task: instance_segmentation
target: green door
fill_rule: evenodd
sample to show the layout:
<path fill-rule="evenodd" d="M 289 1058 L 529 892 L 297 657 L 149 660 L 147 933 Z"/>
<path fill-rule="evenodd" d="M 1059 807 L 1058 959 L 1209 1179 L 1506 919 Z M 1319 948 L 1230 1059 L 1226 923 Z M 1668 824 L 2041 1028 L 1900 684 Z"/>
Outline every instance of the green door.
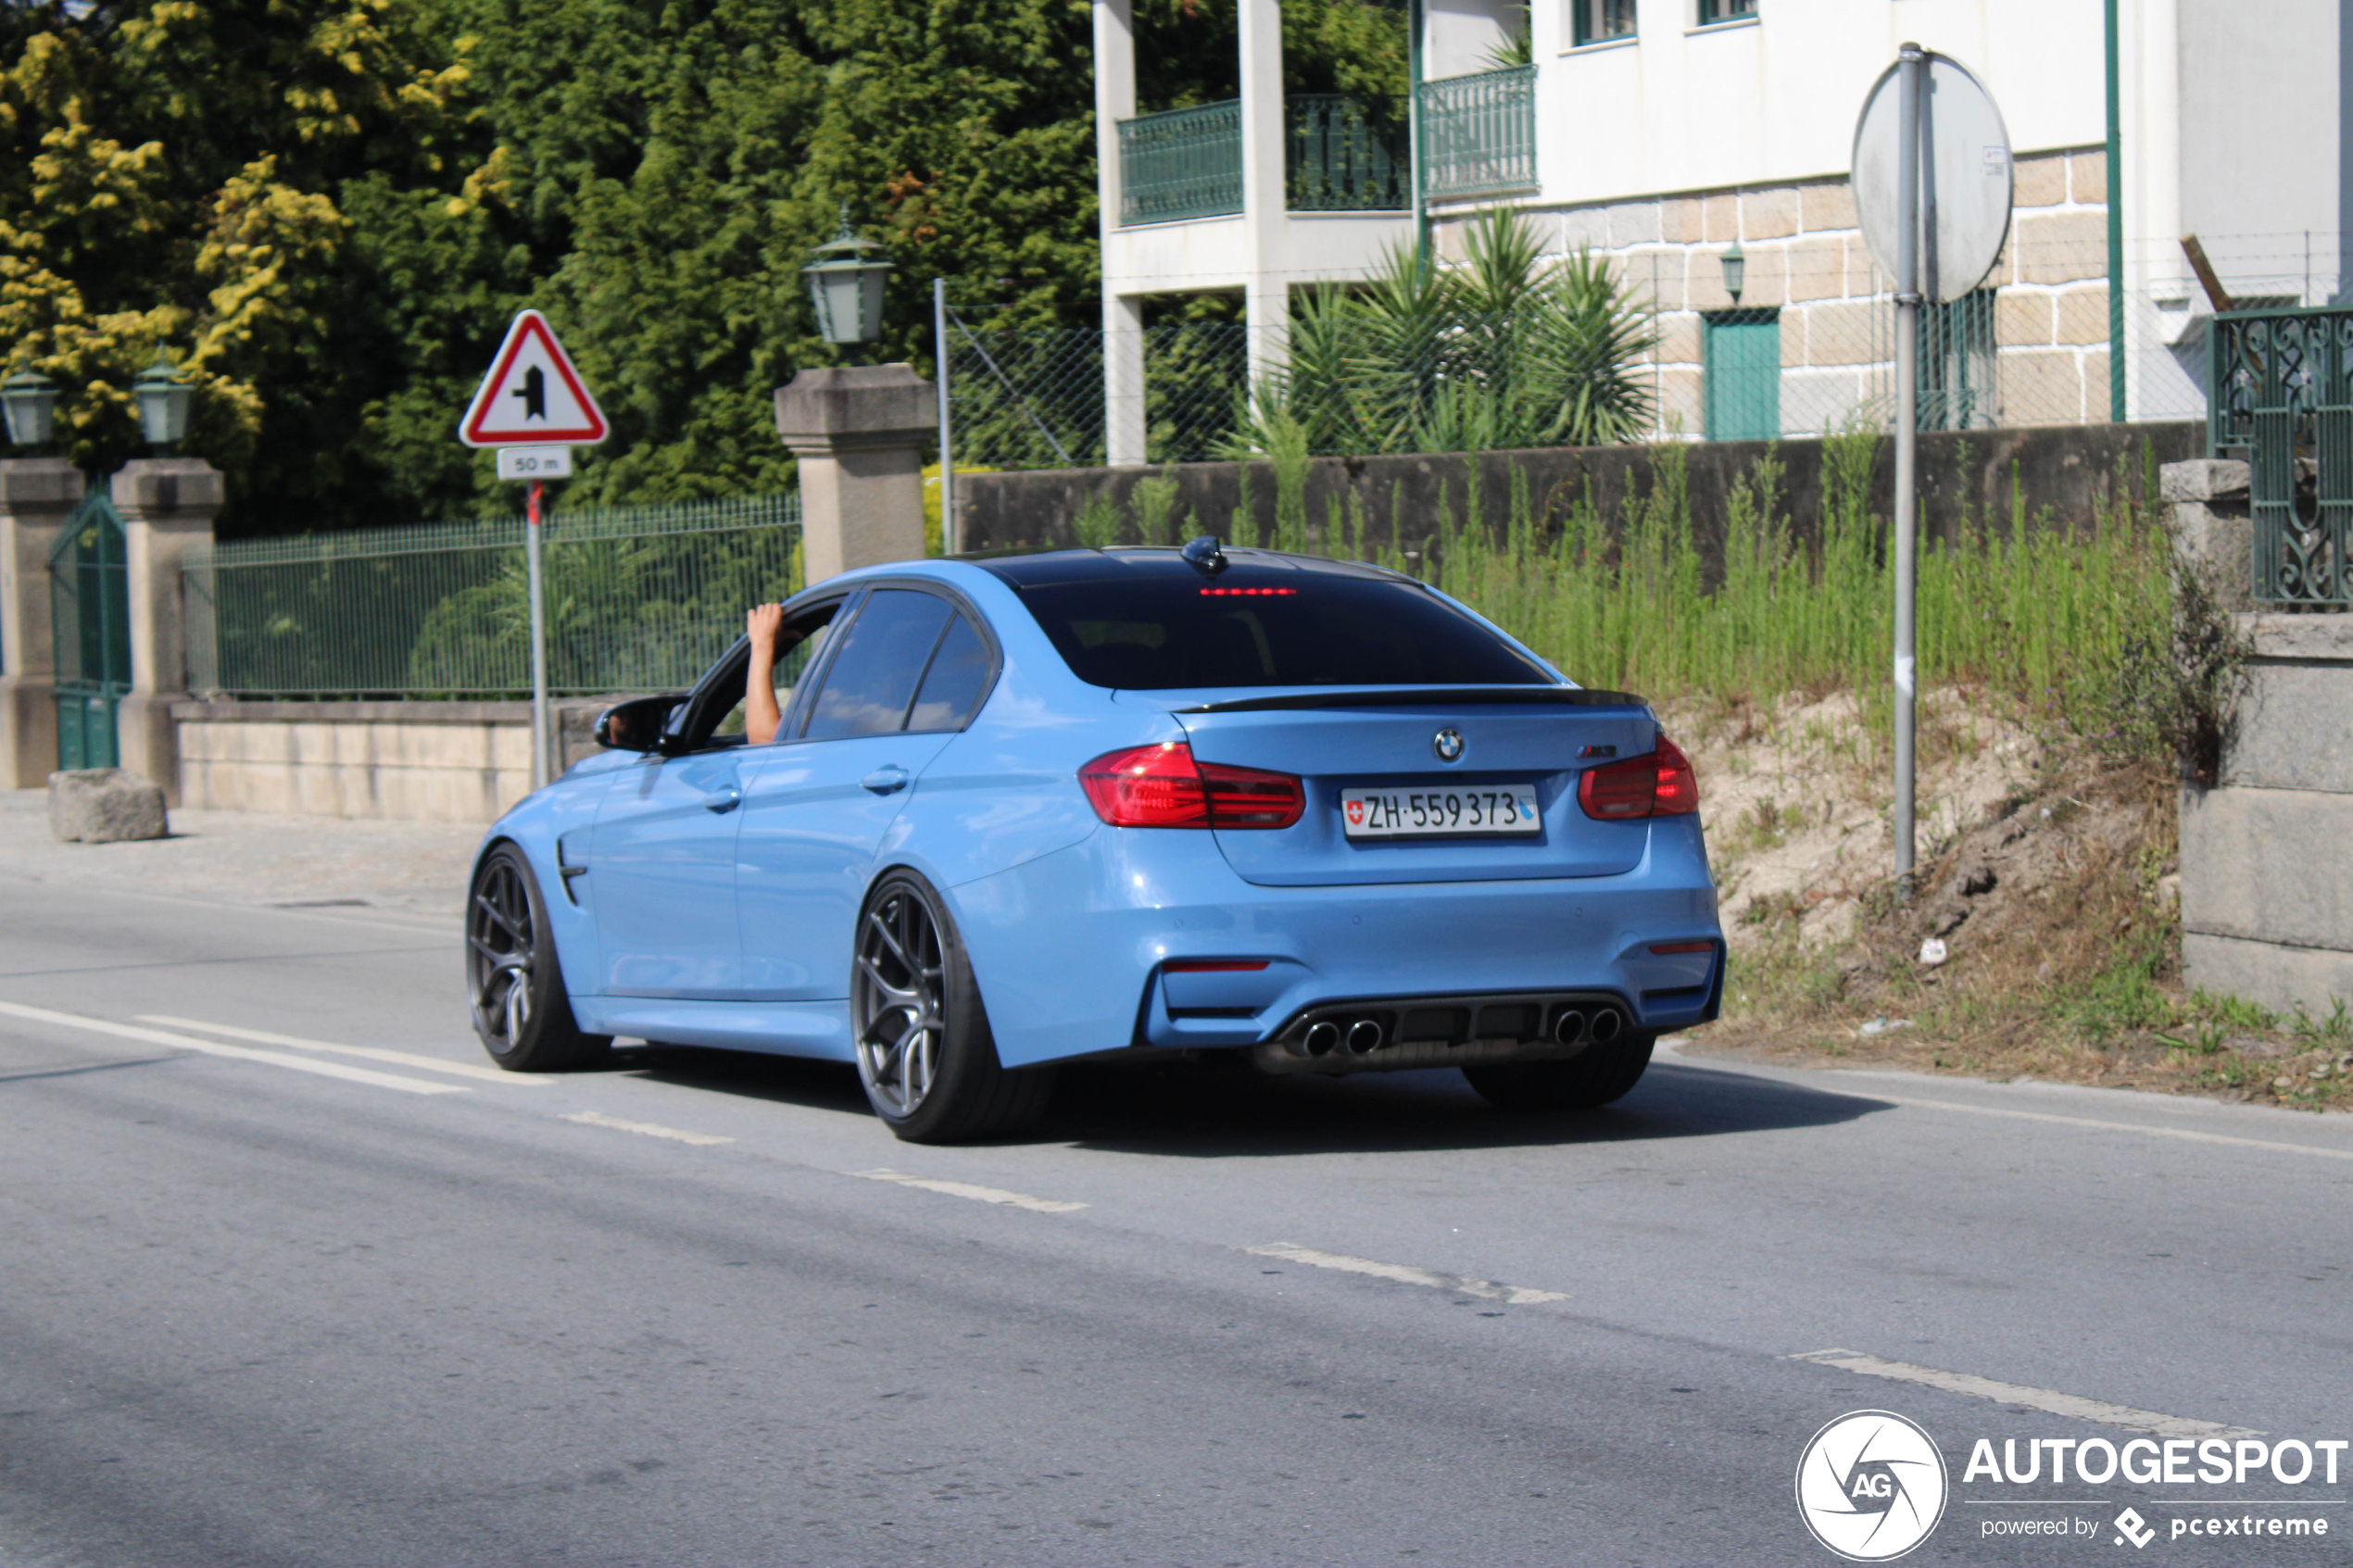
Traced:
<path fill-rule="evenodd" d="M 64 770 L 119 766 L 116 707 L 132 684 L 127 561 L 124 526 L 104 492 L 94 492 L 84 500 L 51 554 L 50 570 L 56 658 L 59 767 Z"/>
<path fill-rule="evenodd" d="M 1735 310 L 1710 314 L 1704 319 L 1705 436 L 1711 440 L 1768 440 L 1780 437 L 1779 384 L 1780 363 L 1777 310 Z"/>

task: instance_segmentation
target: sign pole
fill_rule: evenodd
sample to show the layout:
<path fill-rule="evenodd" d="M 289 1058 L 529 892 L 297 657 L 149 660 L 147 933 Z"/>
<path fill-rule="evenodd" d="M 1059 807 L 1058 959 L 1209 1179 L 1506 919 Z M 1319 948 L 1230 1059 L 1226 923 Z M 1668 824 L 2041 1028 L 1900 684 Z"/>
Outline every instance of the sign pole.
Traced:
<path fill-rule="evenodd" d="M 1894 866 L 1900 887 L 1907 894 L 1915 859 L 1915 782 L 1917 447 L 1919 418 L 1919 231 L 1920 119 L 1925 55 L 1916 43 L 1905 43 L 1900 51 L 1895 354 L 1897 409 L 1894 521 Z"/>
<path fill-rule="evenodd" d="M 942 554 L 949 557 L 957 553 L 957 529 L 952 448 L 950 368 L 945 279 L 934 278 L 935 344 L 937 392 L 937 411 L 942 520 Z"/>
<path fill-rule="evenodd" d="M 533 694 L 532 724 L 532 788 L 541 788 L 550 781 L 550 756 L 547 669 L 545 601 L 541 529 L 542 481 L 533 480 L 528 494 L 527 519 L 527 557 Z"/>

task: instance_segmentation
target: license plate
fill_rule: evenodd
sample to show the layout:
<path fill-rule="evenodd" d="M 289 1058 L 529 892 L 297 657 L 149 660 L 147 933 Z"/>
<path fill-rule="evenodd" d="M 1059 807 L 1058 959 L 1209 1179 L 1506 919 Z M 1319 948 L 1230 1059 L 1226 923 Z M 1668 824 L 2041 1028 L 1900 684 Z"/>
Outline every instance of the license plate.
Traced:
<path fill-rule="evenodd" d="M 1348 788 L 1341 791 L 1341 813 L 1345 837 L 1354 839 L 1414 836 L 1534 836 L 1541 831 L 1534 791 L 1527 787 L 1418 789 Z"/>

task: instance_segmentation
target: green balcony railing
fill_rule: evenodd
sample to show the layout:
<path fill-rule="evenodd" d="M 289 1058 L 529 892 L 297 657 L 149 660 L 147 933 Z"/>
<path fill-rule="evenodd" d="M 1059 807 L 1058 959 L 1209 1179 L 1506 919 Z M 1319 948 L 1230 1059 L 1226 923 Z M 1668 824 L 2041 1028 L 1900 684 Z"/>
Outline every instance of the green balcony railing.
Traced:
<path fill-rule="evenodd" d="M 1535 67 L 1524 66 L 1428 82 L 1419 88 L 1424 194 L 1429 199 L 1447 200 L 1524 189 L 1537 185 L 1535 144 Z"/>
<path fill-rule="evenodd" d="M 1122 120 L 1117 125 L 1122 190 L 1120 223 L 1128 226 L 1239 213 L 1242 209 L 1240 102 L 1235 99 Z"/>
<path fill-rule="evenodd" d="M 2216 315 L 2208 336 L 2209 454 L 2248 461 L 2253 536 L 2253 596 L 2258 602 L 2337 608 L 2353 608 L 2353 308 L 2315 307 L 2241 310 Z M 2298 495 L 2304 463 L 2312 483 L 2309 496 Z"/>
<path fill-rule="evenodd" d="M 1288 208 L 1297 211 L 1401 210 L 1410 207 L 1410 175 L 1403 102 L 1373 104 L 1340 94 L 1292 94 L 1286 99 L 1286 178 Z"/>

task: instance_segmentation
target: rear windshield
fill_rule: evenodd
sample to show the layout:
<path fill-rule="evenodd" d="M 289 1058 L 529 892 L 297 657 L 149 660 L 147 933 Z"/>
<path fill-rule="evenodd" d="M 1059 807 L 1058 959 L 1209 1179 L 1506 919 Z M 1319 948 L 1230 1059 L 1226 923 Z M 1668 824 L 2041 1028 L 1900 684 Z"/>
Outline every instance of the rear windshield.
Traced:
<path fill-rule="evenodd" d="M 1189 570 L 1184 575 L 1025 584 L 1022 598 L 1076 674 L 1093 685 L 1124 689 L 1488 684 L 1555 684 L 1555 679 L 1480 625 L 1417 586 L 1324 572 L 1228 572 L 1210 581 Z"/>

